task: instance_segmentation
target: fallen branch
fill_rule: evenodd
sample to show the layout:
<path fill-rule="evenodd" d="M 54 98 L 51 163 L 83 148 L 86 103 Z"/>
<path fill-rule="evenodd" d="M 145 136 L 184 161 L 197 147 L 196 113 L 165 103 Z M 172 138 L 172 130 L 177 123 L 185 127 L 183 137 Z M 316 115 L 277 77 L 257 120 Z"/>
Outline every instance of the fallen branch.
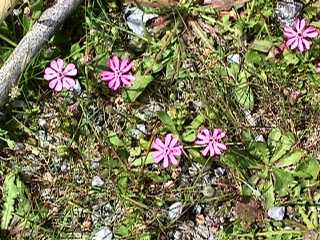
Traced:
<path fill-rule="evenodd" d="M 18 2 L 18 0 L 1 0 L 0 3 L 0 22 L 2 22 L 9 13 L 15 6 Z"/>
<path fill-rule="evenodd" d="M 47 42 L 53 35 L 70 14 L 75 10 L 82 1 L 83 0 L 57 0 L 57 2 L 51 7 L 44 11 L 42 15 L 32 28 L 32 30 L 25 35 L 16 48 L 4 64 L 0 70 L 0 106 L 3 106 L 6 100 L 11 89 L 17 82 L 20 76 L 33 58 L 39 51 Z"/>

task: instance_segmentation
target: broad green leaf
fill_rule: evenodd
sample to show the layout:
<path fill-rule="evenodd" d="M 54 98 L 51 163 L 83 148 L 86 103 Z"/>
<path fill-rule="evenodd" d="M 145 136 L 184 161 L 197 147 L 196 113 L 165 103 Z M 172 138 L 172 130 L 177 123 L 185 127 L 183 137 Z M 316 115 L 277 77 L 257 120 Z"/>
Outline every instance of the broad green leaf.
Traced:
<path fill-rule="evenodd" d="M 305 154 L 306 153 L 302 150 L 297 150 L 293 152 L 288 154 L 283 157 L 278 161 L 277 160 L 276 166 L 279 167 L 285 167 L 293 165 L 299 162 L 301 159 Z"/>
<path fill-rule="evenodd" d="M 155 163 L 154 162 L 154 160 L 151 153 L 150 152 L 147 156 L 143 156 L 136 159 L 131 163 L 131 165 L 136 167 L 141 166 L 145 166 L 151 164 Z"/>
<path fill-rule="evenodd" d="M 161 121 L 164 125 L 170 132 L 176 134 L 174 135 L 179 135 L 177 130 L 175 124 L 168 114 L 165 112 L 158 112 L 158 116 Z"/>
<path fill-rule="evenodd" d="M 272 156 L 270 161 L 273 162 L 278 160 L 282 157 L 292 148 L 295 143 L 295 138 L 293 134 L 289 132 L 281 136 L 280 143 L 279 141 L 277 145 L 276 143 L 276 148 L 274 149 L 273 156 Z"/>
<path fill-rule="evenodd" d="M 197 136 L 197 130 L 193 129 L 192 129 L 185 131 L 182 135 L 182 140 L 186 142 L 194 142 L 196 140 Z"/>
<path fill-rule="evenodd" d="M 305 161 L 300 165 L 298 167 L 294 173 L 294 175 L 299 177 L 308 178 L 312 177 L 313 179 L 317 179 L 319 175 L 320 171 L 320 164 L 318 160 L 314 158 L 311 158 L 306 161 Z"/>
<path fill-rule="evenodd" d="M 121 194 L 123 194 L 127 193 L 128 189 L 128 177 L 126 176 L 121 176 L 118 178 L 117 185 L 117 186 Z"/>
<path fill-rule="evenodd" d="M 200 114 L 191 122 L 191 128 L 196 129 L 197 129 L 201 126 L 202 126 L 206 119 L 204 115 Z"/>
<path fill-rule="evenodd" d="M 124 143 L 118 136 L 115 132 L 110 131 L 108 137 L 111 144 L 116 147 L 120 147 L 124 146 Z"/>
<path fill-rule="evenodd" d="M 284 196 L 288 194 L 290 190 L 290 186 L 291 188 L 296 183 L 294 179 L 292 174 L 289 172 L 281 169 L 275 168 L 273 169 L 274 183 L 274 189 L 277 194 L 279 194 L 279 196 Z"/>
<path fill-rule="evenodd" d="M 247 82 L 242 82 L 235 87 L 234 92 L 236 101 L 240 104 L 240 106 L 247 110 L 253 110 L 254 104 L 254 95 L 252 90 L 250 86 Z"/>
<path fill-rule="evenodd" d="M 274 188 L 272 181 L 271 179 L 269 183 L 266 183 L 266 186 L 264 186 L 264 191 L 263 195 L 265 203 L 265 207 L 268 208 L 270 208 L 274 206 L 275 199 Z"/>
<path fill-rule="evenodd" d="M 13 216 L 15 210 L 14 209 L 14 205 L 17 198 L 19 194 L 19 192 L 15 184 L 15 180 L 16 178 L 15 174 L 10 174 L 5 178 L 4 185 L 4 205 L 2 213 L 1 225 L 1 229 L 7 229 Z"/>
<path fill-rule="evenodd" d="M 128 236 L 130 231 L 129 230 L 127 226 L 125 225 L 122 225 L 118 226 L 115 230 L 116 234 L 123 236 L 123 237 Z"/>
<path fill-rule="evenodd" d="M 4 197 L 3 198 L 4 203 L 3 207 L 1 223 L 1 229 L 8 229 L 11 221 L 15 216 L 16 214 L 23 217 L 28 214 L 31 209 L 31 204 L 27 197 L 27 189 L 23 182 L 22 182 L 17 174 L 13 173 L 6 177 L 3 186 Z"/>
<path fill-rule="evenodd" d="M 228 167 L 242 176 L 246 178 L 248 178 L 249 177 L 250 169 L 257 166 L 257 161 L 249 154 L 247 152 L 236 149 L 230 149 L 229 151 L 221 156 L 220 161 L 227 165 Z"/>
<path fill-rule="evenodd" d="M 126 88 L 123 92 L 123 99 L 128 102 L 134 102 L 140 95 L 148 85 L 153 79 L 154 78 L 150 75 L 143 75 L 139 72 L 138 72 L 135 77 L 135 80 L 132 86 L 128 88 Z"/>
<path fill-rule="evenodd" d="M 287 65 L 297 65 L 299 62 L 300 61 L 296 54 L 290 51 L 284 51 L 284 56 L 283 58 Z"/>
<path fill-rule="evenodd" d="M 260 160 L 266 164 L 270 163 L 269 162 L 270 156 L 270 152 L 268 147 L 266 143 L 262 142 L 252 142 L 249 147 L 249 151 L 251 155 Z"/>
<path fill-rule="evenodd" d="M 252 49 L 259 51 L 259 52 L 268 53 L 273 45 L 273 42 L 269 40 L 256 40 L 252 43 L 251 48 Z"/>
<path fill-rule="evenodd" d="M 267 143 L 268 141 L 268 146 L 272 148 L 273 149 L 277 146 L 281 138 L 282 134 L 281 130 L 278 128 L 273 128 L 270 132 L 268 138 Z"/>

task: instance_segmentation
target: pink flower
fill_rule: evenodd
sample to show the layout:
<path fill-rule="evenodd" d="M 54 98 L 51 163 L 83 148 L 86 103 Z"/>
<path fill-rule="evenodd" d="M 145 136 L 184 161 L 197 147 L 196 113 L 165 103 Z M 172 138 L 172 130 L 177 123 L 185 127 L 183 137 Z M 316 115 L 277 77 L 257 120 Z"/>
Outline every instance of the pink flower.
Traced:
<path fill-rule="evenodd" d="M 316 72 L 319 73 L 320 73 L 320 62 L 318 62 L 316 66 Z"/>
<path fill-rule="evenodd" d="M 225 132 L 222 132 L 221 129 L 214 129 L 213 132 L 209 130 L 206 128 L 202 128 L 199 132 L 197 138 L 199 139 L 194 143 L 201 146 L 205 146 L 205 148 L 202 152 L 203 156 L 207 156 L 209 152 L 210 157 L 212 157 L 215 155 L 221 155 L 223 151 L 227 149 L 226 145 L 221 143 L 221 139 L 225 136 Z"/>
<path fill-rule="evenodd" d="M 64 68 L 64 62 L 62 59 L 58 58 L 59 59 L 53 60 L 50 64 L 50 66 L 45 69 L 44 78 L 45 79 L 50 82 L 49 83 L 49 87 L 54 90 L 56 91 L 60 91 L 63 89 L 68 89 L 66 90 L 72 89 L 75 85 L 75 80 L 74 78 L 77 74 L 77 70 L 75 65 L 73 64 L 67 64 L 66 68 L 65 66 Z"/>
<path fill-rule="evenodd" d="M 182 152 L 182 147 L 183 146 L 179 145 L 178 140 L 174 138 L 171 134 L 167 134 L 165 138 L 164 144 L 158 137 L 154 142 L 153 141 L 152 148 L 156 151 L 151 152 L 155 162 L 158 164 L 162 161 L 163 161 L 162 166 L 166 169 L 170 164 L 174 165 L 178 165 L 178 162 L 176 158 L 177 157 L 181 156 Z"/>
<path fill-rule="evenodd" d="M 111 89 L 115 91 L 119 89 L 120 87 L 125 86 L 130 86 L 136 78 L 131 74 L 132 66 L 133 68 L 133 63 L 130 63 L 128 59 L 121 60 L 116 56 L 111 57 L 108 62 L 109 70 L 101 72 L 101 80 L 104 81 L 108 82 L 108 87 Z"/>
<path fill-rule="evenodd" d="M 284 29 L 284 35 L 286 39 L 286 46 L 291 48 L 292 50 L 298 48 L 300 52 L 302 52 L 306 50 L 309 50 L 312 42 L 311 39 L 316 38 L 319 34 L 318 30 L 315 28 L 311 26 L 307 25 L 306 20 L 304 19 L 300 20 L 298 18 L 292 27 L 288 26 L 287 25 Z"/>

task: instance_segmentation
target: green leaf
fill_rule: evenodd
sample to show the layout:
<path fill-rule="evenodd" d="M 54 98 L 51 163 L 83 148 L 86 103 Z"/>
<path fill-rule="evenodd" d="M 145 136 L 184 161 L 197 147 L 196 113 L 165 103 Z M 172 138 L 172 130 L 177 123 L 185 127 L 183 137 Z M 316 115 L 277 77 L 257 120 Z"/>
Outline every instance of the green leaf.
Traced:
<path fill-rule="evenodd" d="M 155 163 L 154 162 L 154 160 L 151 153 L 150 152 L 147 156 L 143 156 L 136 159 L 131 163 L 131 165 L 136 167 L 141 166 L 145 166 L 151 164 Z"/>
<path fill-rule="evenodd" d="M 251 48 L 252 49 L 256 50 L 260 52 L 267 53 L 269 52 L 273 45 L 273 42 L 269 40 L 256 40 L 252 43 Z"/>
<path fill-rule="evenodd" d="M 281 130 L 278 128 L 273 128 L 269 134 L 267 142 L 268 142 L 268 146 L 272 148 L 273 149 L 277 146 L 281 138 L 282 134 Z"/>
<path fill-rule="evenodd" d="M 316 179 L 318 178 L 320 171 L 320 164 L 318 160 L 314 158 L 311 158 L 306 161 L 305 161 L 300 165 L 298 167 L 294 173 L 294 175 L 299 177 Z"/>
<path fill-rule="evenodd" d="M 265 203 L 265 207 L 268 208 L 270 208 L 274 206 L 275 199 L 274 188 L 272 181 L 271 179 L 270 182 L 265 185 L 267 186 L 264 186 L 264 190 L 265 190 L 263 194 L 264 199 Z"/>
<path fill-rule="evenodd" d="M 6 177 L 3 186 L 4 197 L 3 198 L 4 203 L 3 207 L 1 223 L 1 229 L 6 230 L 9 226 L 11 221 L 16 214 L 23 216 L 27 215 L 31 209 L 31 205 L 29 201 L 26 196 L 27 192 L 27 188 L 26 187 L 17 174 L 13 173 Z"/>
<path fill-rule="evenodd" d="M 158 116 L 161 121 L 164 125 L 170 132 L 176 134 L 174 135 L 179 135 L 174 122 L 173 121 L 167 113 L 162 111 L 163 112 L 158 112 Z"/>
<path fill-rule="evenodd" d="M 186 142 L 194 142 L 196 140 L 197 136 L 197 130 L 193 129 L 192 129 L 185 131 L 182 135 L 182 140 Z"/>
<path fill-rule="evenodd" d="M 276 166 L 279 167 L 285 167 L 293 165 L 299 162 L 301 159 L 305 154 L 306 153 L 302 150 L 297 150 L 293 152 L 288 154 L 283 157 L 278 161 L 277 160 Z"/>
<path fill-rule="evenodd" d="M 275 192 L 279 194 L 279 196 L 284 196 L 288 194 L 290 190 L 290 186 L 291 187 L 296 183 L 294 180 L 293 176 L 290 172 L 280 169 L 274 168 L 273 171 L 274 181 L 275 185 L 274 183 Z"/>
<path fill-rule="evenodd" d="M 130 88 L 128 88 L 123 91 L 123 99 L 128 102 L 134 102 L 140 95 L 148 85 L 151 81 L 152 83 L 153 77 L 150 75 L 142 75 L 140 74 L 142 73 L 138 72 L 135 77 L 135 80 L 133 84 Z"/>
<path fill-rule="evenodd" d="M 111 144 L 116 147 L 123 147 L 124 145 L 124 143 L 118 136 L 115 132 L 110 131 L 108 137 Z"/>
<path fill-rule="evenodd" d="M 285 51 L 284 53 L 284 57 L 283 58 L 287 65 L 297 65 L 299 62 L 300 61 L 296 54 L 289 51 Z"/>
<path fill-rule="evenodd" d="M 256 158 L 262 161 L 266 164 L 268 164 L 270 159 L 270 152 L 268 147 L 266 143 L 262 142 L 252 142 L 249 147 L 249 153 L 255 157 Z"/>
<path fill-rule="evenodd" d="M 242 82 L 236 86 L 234 92 L 236 101 L 240 104 L 240 106 L 247 110 L 253 110 L 254 104 L 254 96 L 253 92 L 251 88 L 247 82 Z"/>
<path fill-rule="evenodd" d="M 204 115 L 200 114 L 192 121 L 191 126 L 192 129 L 197 129 L 201 126 L 202 126 L 206 119 L 206 117 Z"/>
<path fill-rule="evenodd" d="M 127 226 L 125 225 L 121 225 L 119 226 L 118 226 L 116 230 L 115 229 L 116 234 L 120 235 L 124 237 L 124 236 L 128 236 L 129 234 L 129 230 Z"/>
<path fill-rule="evenodd" d="M 19 194 L 19 192 L 15 184 L 15 174 L 10 174 L 5 178 L 4 185 L 4 205 L 2 214 L 1 225 L 1 229 L 7 229 L 13 216 L 14 212 L 14 207 L 15 201 Z"/>
<path fill-rule="evenodd" d="M 295 138 L 293 134 L 289 132 L 281 136 L 280 142 L 275 145 L 277 145 L 274 151 L 273 155 L 270 160 L 272 162 L 274 162 L 278 160 L 283 156 L 292 148 L 295 143 Z"/>
<path fill-rule="evenodd" d="M 121 176 L 118 178 L 117 185 L 117 186 L 121 194 L 123 194 L 127 193 L 128 187 L 128 177 L 126 176 Z"/>

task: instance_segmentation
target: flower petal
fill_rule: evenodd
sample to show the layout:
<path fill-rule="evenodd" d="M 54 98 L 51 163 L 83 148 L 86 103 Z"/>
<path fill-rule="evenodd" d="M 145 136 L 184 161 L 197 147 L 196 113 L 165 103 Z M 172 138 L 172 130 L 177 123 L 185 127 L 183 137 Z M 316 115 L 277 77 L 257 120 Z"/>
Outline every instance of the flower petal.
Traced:
<path fill-rule="evenodd" d="M 76 64 L 68 64 L 63 71 L 63 74 L 66 76 L 76 76 L 77 74 L 77 69 L 75 65 Z"/>
<path fill-rule="evenodd" d="M 45 70 L 44 79 L 49 81 L 53 79 L 58 77 L 59 74 L 51 68 L 46 68 Z"/>
<path fill-rule="evenodd" d="M 308 27 L 303 33 L 303 35 L 302 33 L 303 37 L 308 38 L 316 38 L 319 34 L 319 32 L 317 31 L 318 30 L 312 27 Z"/>
<path fill-rule="evenodd" d="M 303 52 L 304 50 L 304 46 L 302 40 L 303 39 L 298 39 L 298 48 L 300 52 Z"/>
<path fill-rule="evenodd" d="M 287 25 L 284 29 L 284 36 L 288 38 L 292 38 L 297 36 L 298 35 L 297 32 L 296 32 L 291 28 L 293 27 L 288 27 Z"/>
<path fill-rule="evenodd" d="M 203 157 L 204 156 L 207 156 L 210 150 L 210 146 L 208 145 L 202 152 Z"/>
<path fill-rule="evenodd" d="M 171 164 L 176 165 L 178 165 L 178 162 L 176 158 L 171 154 L 169 154 L 169 157 Z"/>
<path fill-rule="evenodd" d="M 171 153 L 175 156 L 181 156 L 182 152 L 182 148 L 179 146 L 180 147 L 176 147 L 172 149 L 171 148 Z"/>
<path fill-rule="evenodd" d="M 114 90 L 115 92 L 120 86 L 120 82 L 118 78 L 114 78 L 113 80 L 109 81 L 108 85 L 110 89 Z"/>
<path fill-rule="evenodd" d="M 290 48 L 293 43 L 299 39 L 297 38 L 291 38 L 287 40 L 285 44 L 286 44 L 286 47 Z"/>
<path fill-rule="evenodd" d="M 121 70 L 122 73 L 128 73 L 133 67 L 133 63 L 129 63 L 127 66 L 122 69 Z"/>
<path fill-rule="evenodd" d="M 309 50 L 311 45 L 311 41 L 305 40 L 307 39 L 302 39 L 302 43 L 304 44 L 305 48 L 305 49 Z"/>
<path fill-rule="evenodd" d="M 62 80 L 63 88 L 68 89 L 68 90 L 74 87 L 75 85 L 76 84 L 74 79 L 69 77 L 63 77 Z"/>
<path fill-rule="evenodd" d="M 168 156 L 166 154 L 164 157 L 163 163 L 163 167 L 166 168 L 169 166 Z"/>
<path fill-rule="evenodd" d="M 119 58 L 116 56 L 112 56 L 114 57 L 110 58 L 109 63 L 109 67 L 110 67 L 112 71 L 117 72 L 115 71 L 119 71 Z"/>
<path fill-rule="evenodd" d="M 156 152 L 151 152 L 153 158 L 156 164 L 157 163 L 158 163 L 162 161 L 164 157 L 164 154 L 163 153 L 159 151 L 154 151 Z"/>
<path fill-rule="evenodd" d="M 124 85 L 128 86 L 132 85 L 132 83 L 135 79 L 135 77 L 131 75 L 127 74 L 125 75 L 123 75 L 121 76 L 121 80 Z"/>
<path fill-rule="evenodd" d="M 57 78 L 52 80 L 49 82 L 49 88 L 54 89 L 55 89 L 56 86 L 58 82 L 58 79 Z"/>
<path fill-rule="evenodd" d="M 51 68 L 55 70 L 56 72 L 61 73 L 63 72 L 64 62 L 62 59 L 58 58 L 59 59 L 53 60 L 50 64 Z"/>
<path fill-rule="evenodd" d="M 113 72 L 107 71 L 103 71 L 100 76 L 102 81 L 109 81 L 115 78 L 115 76 Z"/>
<path fill-rule="evenodd" d="M 168 147 L 169 147 L 171 142 L 173 138 L 171 134 L 167 134 L 165 137 L 165 146 Z"/>
<path fill-rule="evenodd" d="M 290 47 L 292 50 L 298 47 L 299 39 L 297 38 L 295 38 Z"/>
<path fill-rule="evenodd" d="M 121 61 L 120 66 L 120 71 L 121 71 L 128 65 L 129 61 L 128 59 L 125 59 Z"/>

